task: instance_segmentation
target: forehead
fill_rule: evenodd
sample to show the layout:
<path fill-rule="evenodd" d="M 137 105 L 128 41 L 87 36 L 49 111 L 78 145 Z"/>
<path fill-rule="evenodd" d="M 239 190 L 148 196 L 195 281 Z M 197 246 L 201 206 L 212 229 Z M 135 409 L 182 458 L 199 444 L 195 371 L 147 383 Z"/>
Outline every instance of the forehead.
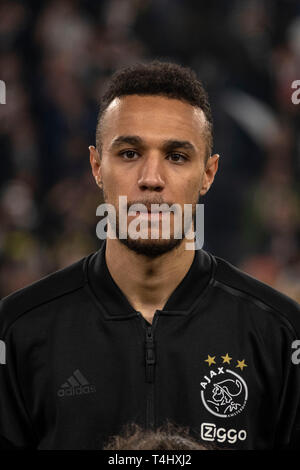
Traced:
<path fill-rule="evenodd" d="M 104 114 L 102 122 L 102 139 L 108 141 L 112 140 L 116 135 L 123 134 L 139 135 L 146 139 L 155 136 L 163 138 L 189 139 L 199 146 L 203 142 L 206 125 L 206 119 L 203 111 L 199 108 L 183 101 L 177 99 L 160 96 L 152 96 L 128 95 L 119 98 L 115 98 L 109 105 Z"/>

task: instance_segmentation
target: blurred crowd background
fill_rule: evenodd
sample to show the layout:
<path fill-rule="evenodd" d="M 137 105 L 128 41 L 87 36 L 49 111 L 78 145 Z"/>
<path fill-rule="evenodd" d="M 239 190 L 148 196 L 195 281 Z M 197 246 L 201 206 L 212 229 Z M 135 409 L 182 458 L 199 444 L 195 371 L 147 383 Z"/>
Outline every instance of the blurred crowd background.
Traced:
<path fill-rule="evenodd" d="M 208 90 L 213 111 L 215 131 L 214 151 L 221 155 L 219 169 L 213 186 L 205 198 L 205 249 L 223 258 L 300 302 L 300 106 L 292 103 L 292 82 L 300 78 L 300 1 L 292 0 L 82 0 L 26 1 L 0 0 L 0 79 L 6 82 L 6 104 L 0 104 L 0 297 L 24 286 L 55 270 L 59 269 L 98 249 L 102 243 L 96 236 L 96 207 L 103 201 L 90 171 L 88 145 L 95 144 L 95 129 L 100 96 L 109 77 L 118 67 L 141 61 L 156 59 L 173 61 L 193 68 Z"/>

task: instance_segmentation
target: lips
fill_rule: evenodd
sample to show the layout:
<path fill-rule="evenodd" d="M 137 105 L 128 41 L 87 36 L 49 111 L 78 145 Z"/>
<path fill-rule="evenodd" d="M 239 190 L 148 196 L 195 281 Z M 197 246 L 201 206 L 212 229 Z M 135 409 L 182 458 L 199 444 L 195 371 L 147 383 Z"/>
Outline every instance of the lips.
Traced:
<path fill-rule="evenodd" d="M 128 216 L 138 216 L 150 218 L 150 216 L 154 217 L 155 219 L 159 217 L 160 218 L 162 218 L 166 213 L 170 213 L 170 206 L 165 203 L 154 203 L 149 204 L 145 203 L 135 203 L 130 206 L 128 206 Z M 137 205 L 141 205 L 141 210 L 137 210 L 133 207 L 134 205 L 139 206 Z M 168 207 L 165 208 L 157 207 L 154 207 L 158 205 L 162 205 L 164 204 Z M 151 205 L 153 205 L 152 209 Z"/>

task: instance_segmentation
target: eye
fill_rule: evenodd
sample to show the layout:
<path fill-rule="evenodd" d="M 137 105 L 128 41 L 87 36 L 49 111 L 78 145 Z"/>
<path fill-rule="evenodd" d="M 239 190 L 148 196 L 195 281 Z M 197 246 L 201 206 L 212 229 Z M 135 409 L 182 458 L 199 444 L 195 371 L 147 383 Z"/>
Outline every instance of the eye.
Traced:
<path fill-rule="evenodd" d="M 168 156 L 167 158 L 171 157 L 173 162 L 176 163 L 182 163 L 187 160 L 188 160 L 184 155 L 177 153 L 173 153 L 169 155 Z M 175 158 L 175 159 L 173 158 L 174 156 Z M 179 160 L 180 159 L 182 160 Z"/>
<path fill-rule="evenodd" d="M 124 157 L 124 160 L 132 160 L 134 159 L 134 155 L 138 155 L 137 152 L 136 152 L 132 150 L 125 150 L 127 151 L 120 152 L 120 155 Z"/>

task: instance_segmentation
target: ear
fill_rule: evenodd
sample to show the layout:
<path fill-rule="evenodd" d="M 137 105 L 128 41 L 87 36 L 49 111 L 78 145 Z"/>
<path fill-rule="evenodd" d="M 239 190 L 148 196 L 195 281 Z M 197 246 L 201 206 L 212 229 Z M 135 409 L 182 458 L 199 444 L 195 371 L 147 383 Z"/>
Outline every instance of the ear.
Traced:
<path fill-rule="evenodd" d="M 93 175 L 97 184 L 101 189 L 103 185 L 102 182 L 101 167 L 101 163 L 100 156 L 98 151 L 93 145 L 89 146 L 90 158 L 90 162 L 92 170 Z"/>
<path fill-rule="evenodd" d="M 213 154 L 215 155 L 210 156 L 207 161 L 203 179 L 202 187 L 200 191 L 201 196 L 205 195 L 208 191 L 214 180 L 215 175 L 218 169 L 219 155 L 217 154 Z"/>

